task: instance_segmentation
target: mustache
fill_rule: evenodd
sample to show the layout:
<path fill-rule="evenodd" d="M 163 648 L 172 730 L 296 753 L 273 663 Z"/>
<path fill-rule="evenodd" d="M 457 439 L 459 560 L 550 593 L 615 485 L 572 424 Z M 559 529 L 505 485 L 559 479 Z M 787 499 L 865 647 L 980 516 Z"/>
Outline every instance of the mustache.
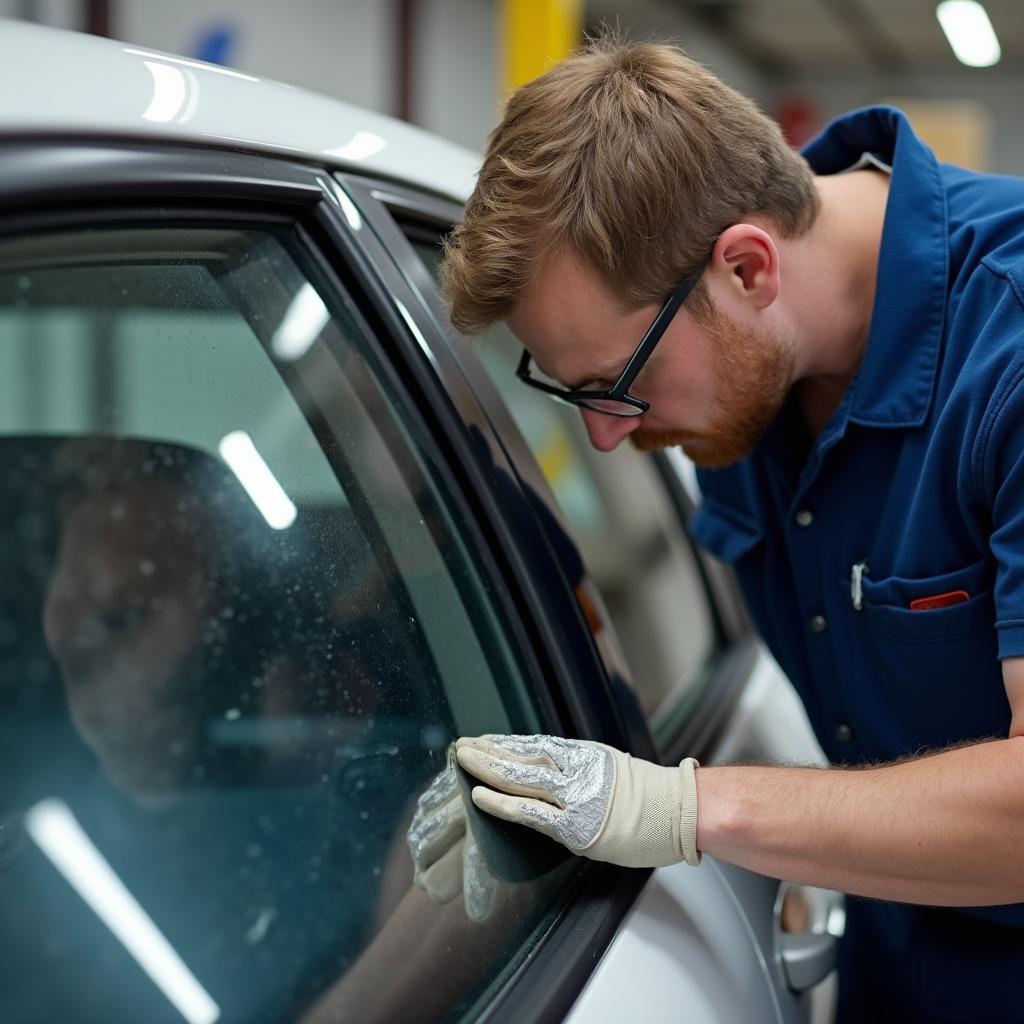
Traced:
<path fill-rule="evenodd" d="M 669 447 L 684 446 L 689 443 L 700 439 L 703 435 L 694 432 L 668 429 L 651 429 L 639 428 L 629 435 L 629 441 L 636 450 L 643 452 L 659 451 Z"/>

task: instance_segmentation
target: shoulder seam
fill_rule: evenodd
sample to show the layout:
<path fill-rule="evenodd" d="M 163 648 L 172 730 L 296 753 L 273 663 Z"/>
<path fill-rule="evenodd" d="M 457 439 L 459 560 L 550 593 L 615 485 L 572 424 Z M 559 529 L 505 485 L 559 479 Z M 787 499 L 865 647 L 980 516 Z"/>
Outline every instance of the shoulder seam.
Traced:
<path fill-rule="evenodd" d="M 972 449 L 971 466 L 971 484 L 976 502 L 984 505 L 984 473 L 989 444 L 1001 412 L 1024 376 L 1024 356 L 1019 356 L 1017 364 L 1006 382 L 992 400 L 983 417 Z M 1024 291 L 1012 268 L 986 254 L 977 263 L 997 279 L 1005 281 L 1019 307 L 1024 311 Z"/>
<path fill-rule="evenodd" d="M 984 505 L 984 473 L 988 455 L 989 443 L 1001 414 L 1013 393 L 1017 391 L 1024 377 L 1024 362 L 1018 360 L 1017 366 L 993 399 L 982 420 L 975 443 L 972 459 L 972 482 L 975 493 L 975 499 Z"/>
<path fill-rule="evenodd" d="M 1024 310 L 1024 290 L 1013 268 L 1006 264 L 997 261 L 990 255 L 985 255 L 979 261 L 979 265 L 983 267 L 992 275 L 1007 282 L 1019 306 Z"/>

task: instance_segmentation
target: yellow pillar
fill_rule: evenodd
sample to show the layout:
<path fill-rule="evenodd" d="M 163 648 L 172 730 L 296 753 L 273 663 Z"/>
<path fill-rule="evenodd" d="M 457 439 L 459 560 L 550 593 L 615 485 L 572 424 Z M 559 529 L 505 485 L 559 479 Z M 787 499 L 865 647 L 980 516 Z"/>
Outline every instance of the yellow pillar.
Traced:
<path fill-rule="evenodd" d="M 506 94 L 541 74 L 554 64 L 566 57 L 581 42 L 583 23 L 583 0 L 501 0 L 502 9 L 503 85 Z"/>

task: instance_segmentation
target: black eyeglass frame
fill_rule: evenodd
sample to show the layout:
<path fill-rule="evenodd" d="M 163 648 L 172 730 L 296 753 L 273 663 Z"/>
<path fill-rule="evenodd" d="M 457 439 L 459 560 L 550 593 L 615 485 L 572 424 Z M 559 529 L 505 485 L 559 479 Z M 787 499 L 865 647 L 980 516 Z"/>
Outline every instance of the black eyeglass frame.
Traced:
<path fill-rule="evenodd" d="M 529 370 L 531 359 L 530 353 L 524 349 L 515 374 L 523 383 L 567 404 L 583 407 L 608 415 L 627 417 L 643 415 L 650 407 L 649 403 L 627 392 L 657 346 L 678 310 L 685 301 L 708 265 L 706 259 L 701 265 L 683 279 L 665 302 L 647 330 L 617 379 L 610 388 L 597 390 L 561 388 L 531 376 Z M 619 411 L 594 406 L 593 402 L 617 402 L 623 408 Z"/>

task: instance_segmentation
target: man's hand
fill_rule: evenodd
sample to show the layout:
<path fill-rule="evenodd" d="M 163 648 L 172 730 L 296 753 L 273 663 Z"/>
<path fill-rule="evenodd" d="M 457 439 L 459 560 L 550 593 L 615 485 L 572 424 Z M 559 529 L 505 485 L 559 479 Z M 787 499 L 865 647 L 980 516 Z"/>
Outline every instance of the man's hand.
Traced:
<path fill-rule="evenodd" d="M 459 739 L 456 743 L 458 762 L 466 771 L 492 788 L 475 786 L 471 795 L 477 807 L 500 818 L 528 826 L 565 845 L 572 853 L 628 867 L 659 867 L 683 861 L 696 866 L 701 858 L 696 848 L 697 800 L 694 759 L 688 758 L 678 767 L 662 767 L 630 756 L 602 743 L 545 736 L 488 736 Z"/>
<path fill-rule="evenodd" d="M 444 904 L 449 902 L 462 892 L 467 916 L 472 920 L 481 921 L 487 918 L 494 900 L 496 882 L 487 867 L 472 833 L 458 784 L 455 765 L 453 759 L 419 798 L 414 816 L 407 834 L 407 840 L 414 865 L 414 883 L 425 891 L 433 903 Z"/>

